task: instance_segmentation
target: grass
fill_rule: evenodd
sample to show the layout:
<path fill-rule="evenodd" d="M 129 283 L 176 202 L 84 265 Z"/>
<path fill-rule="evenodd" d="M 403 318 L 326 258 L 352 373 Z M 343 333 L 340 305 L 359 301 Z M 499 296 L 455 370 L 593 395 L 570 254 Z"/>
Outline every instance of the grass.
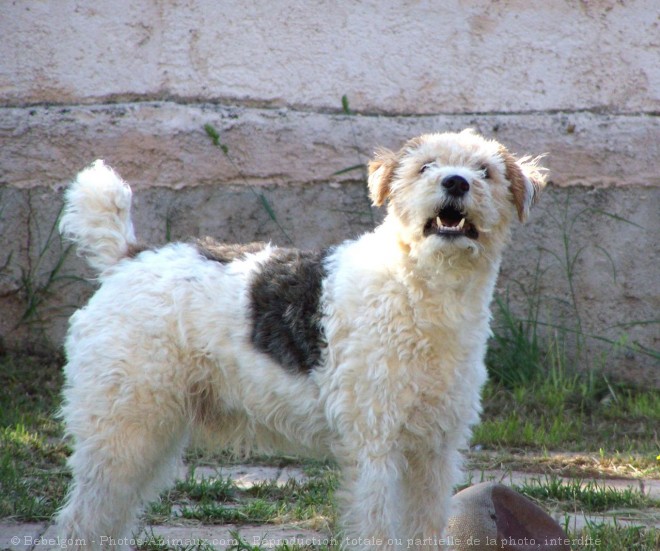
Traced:
<path fill-rule="evenodd" d="M 328 486 L 314 481 L 311 486 L 301 485 L 293 481 L 284 486 L 268 483 L 257 484 L 244 493 L 252 497 L 247 505 L 230 508 L 224 505 L 210 503 L 182 512 L 182 518 L 198 520 L 207 524 L 220 523 L 258 523 L 262 524 L 288 522 L 306 517 L 302 516 L 291 517 L 288 512 L 300 498 L 310 491 L 314 496 L 311 500 L 316 503 L 319 497 L 322 503 L 330 500 L 334 486 L 334 481 Z M 634 509 L 657 508 L 660 503 L 636 490 L 612 488 L 592 481 L 563 481 L 557 478 L 546 477 L 513 487 L 518 491 L 538 502 L 547 509 L 588 512 L 600 512 L 615 509 Z M 587 527 L 578 531 L 566 530 L 573 549 L 587 549 L 596 547 L 600 551 L 618 551 L 625 549 L 648 551 L 657 549 L 660 533 L 655 529 L 627 525 L 615 520 L 613 524 L 587 522 Z M 241 538 L 240 533 L 233 533 L 236 543 L 234 549 L 261 550 L 262 546 L 251 544 Z M 286 544 L 278 549 L 303 549 L 306 547 Z"/>
<path fill-rule="evenodd" d="M 542 478 L 533 478 L 520 485 L 513 485 L 514 489 L 530 498 L 546 505 L 555 504 L 562 510 L 572 511 L 579 510 L 585 512 L 599 512 L 622 508 L 634 509 L 655 508 L 660 508 L 660 500 L 651 498 L 640 490 L 629 487 L 620 489 L 609 486 L 605 483 L 598 482 L 591 480 L 586 481 L 578 479 L 564 480 L 555 476 L 546 476 Z"/>
<path fill-rule="evenodd" d="M 38 357 L 10 356 L 0 357 L 0 518 L 12 518 L 22 520 L 47 520 L 54 512 L 65 495 L 69 477 L 64 467 L 68 449 L 60 440 L 61 426 L 52 418 L 58 404 L 58 393 L 61 385 L 60 362 Z"/>
<path fill-rule="evenodd" d="M 568 377 L 551 372 L 548 377 L 535 379 L 524 386 L 509 387 L 493 382 L 484 389 L 484 419 L 474 432 L 473 443 L 489 449 L 510 448 L 540 450 L 604 452 L 608 454 L 630 454 L 655 459 L 660 449 L 658 430 L 660 426 L 660 393 L 655 390 L 634 389 L 623 386 L 594 384 L 579 377 Z"/>
<path fill-rule="evenodd" d="M 193 470 L 186 479 L 177 481 L 174 488 L 170 493 L 170 498 L 172 493 L 187 497 L 192 500 L 198 502 L 203 502 L 216 501 L 225 502 L 234 499 L 237 489 L 234 483 L 229 477 L 225 478 L 221 476 L 214 478 L 204 478 L 196 479 Z"/>
<path fill-rule="evenodd" d="M 603 328 L 616 336 L 587 333 L 589 313 L 576 283 L 583 257 L 587 252 L 605 260 L 603 273 L 610 276 L 613 284 L 617 283 L 617 268 L 612 255 L 599 243 L 581 242 L 574 226 L 583 219 L 611 224 L 631 225 L 640 229 L 644 228 L 620 216 L 593 208 L 584 208 L 576 212 L 571 193 L 565 193 L 562 200 L 554 199 L 554 206 L 545 210 L 555 223 L 562 242 L 557 250 L 540 247 L 535 272 L 525 283 L 512 281 L 503 295 L 495 298 L 493 335 L 486 361 L 491 378 L 502 387 L 517 392 L 530 392 L 552 408 L 571 399 L 571 411 L 578 409 L 581 415 L 603 400 L 622 402 L 624 408 L 636 418 L 641 411 L 649 412 L 651 418 L 658 418 L 658 393 L 647 393 L 645 397 L 635 395 L 631 403 L 624 389 L 614 388 L 601 373 L 605 365 L 613 366 L 616 357 L 622 353 L 642 357 L 647 363 L 660 361 L 660 352 L 632 340 L 626 331 L 635 326 L 658 325 L 660 319 L 633 320 Z M 561 441 L 562 434 L 554 434 L 563 427 L 547 425 L 547 421 L 554 423 L 556 415 L 546 415 L 542 439 L 552 445 L 555 436 Z M 563 289 L 562 296 L 546 296 L 547 281 L 557 270 Z M 506 430 L 526 427 L 515 427 L 515 420 L 508 419 Z M 652 440 L 657 450 L 657 433 L 651 431 Z M 514 295 L 518 300 L 518 306 L 511 306 Z M 638 443 L 633 436 L 631 445 Z M 555 274 L 553 286 L 558 284 Z"/>
<path fill-rule="evenodd" d="M 640 456 L 646 468 L 660 465 L 656 459 L 660 450 L 660 392 L 656 389 L 635 388 L 611 381 L 600 369 L 597 361 L 590 357 L 586 342 L 591 336 L 583 334 L 580 310 L 572 284 L 576 264 L 584 248 L 576 248 L 565 235 L 563 256 L 555 254 L 553 258 L 564 267 L 569 284 L 568 310 L 573 312 L 574 321 L 559 327 L 542 322 L 546 300 L 542 301 L 540 259 L 535 276 L 527 288 L 517 284 L 516 293 L 527 298 L 523 314 L 516 313 L 510 303 L 510 290 L 495 300 L 494 336 L 487 353 L 486 362 L 491 381 L 484 391 L 484 414 L 482 423 L 474 430 L 473 444 L 481 448 L 550 451 L 581 451 Z M 624 335 L 617 341 L 608 341 L 612 352 L 627 345 Z M 655 351 L 636 349 L 639 354 L 655 357 Z"/>
<path fill-rule="evenodd" d="M 572 551 L 657 551 L 660 547 L 660 530 L 635 526 L 629 526 L 614 522 L 615 523 L 589 523 L 584 529 L 574 532 L 568 532 L 571 542 Z"/>
<path fill-rule="evenodd" d="M 262 481 L 245 488 L 238 488 L 230 478 L 226 478 L 221 475 L 216 478 L 196 478 L 193 470 L 187 479 L 177 482 L 173 489 L 164 493 L 159 501 L 151 504 L 148 513 L 150 520 L 158 520 L 164 517 L 176 517 L 187 520 L 195 520 L 210 524 L 246 524 L 250 523 L 275 524 L 304 521 L 308 524 L 328 526 L 334 516 L 333 500 L 332 496 L 337 485 L 337 473 L 334 469 L 312 466 L 308 472 L 314 473 L 308 481 L 302 482 L 292 479 L 283 484 L 279 484 L 274 481 Z"/>

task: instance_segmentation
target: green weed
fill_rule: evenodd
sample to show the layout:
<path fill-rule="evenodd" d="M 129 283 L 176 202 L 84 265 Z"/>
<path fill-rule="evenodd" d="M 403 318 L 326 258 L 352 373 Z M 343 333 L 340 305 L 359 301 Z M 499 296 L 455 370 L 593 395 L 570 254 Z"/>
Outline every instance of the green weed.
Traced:
<path fill-rule="evenodd" d="M 202 491 L 204 497 L 198 499 L 200 483 L 183 482 L 178 484 L 174 490 L 163 496 L 163 500 L 184 503 L 179 514 L 183 518 L 215 523 L 222 522 L 240 523 L 261 522 L 267 523 L 278 522 L 284 519 L 295 521 L 315 519 L 320 517 L 329 518 L 333 513 L 333 494 L 337 484 L 337 475 L 335 471 L 326 470 L 320 477 L 301 483 L 293 479 L 282 485 L 269 481 L 258 483 L 242 491 L 232 485 L 230 495 L 221 495 L 219 499 L 206 499 L 210 494 L 206 489 Z M 201 484 L 206 488 L 213 486 L 212 481 L 206 481 Z M 154 514 L 160 510 L 157 504 Z M 222 481 L 221 486 L 225 485 L 228 481 Z"/>
<path fill-rule="evenodd" d="M 33 214 L 32 196 L 28 193 L 27 265 L 21 268 L 21 289 L 25 302 L 25 308 L 17 325 L 25 324 L 35 327 L 42 327 L 54 315 L 65 315 L 69 312 L 60 312 L 60 309 L 47 311 L 42 309 L 49 298 L 57 291 L 74 282 L 85 281 L 79 277 L 63 273 L 65 261 L 73 249 L 73 245 L 64 245 L 63 241 L 57 230 L 57 225 L 61 212 L 56 216 L 43 240 L 38 218 Z M 54 260 L 50 260 L 54 249 L 60 251 Z"/>
<path fill-rule="evenodd" d="M 504 294 L 495 298 L 493 334 L 486 359 L 490 380 L 484 391 L 485 412 L 482 424 L 475 429 L 473 441 L 487 447 L 516 447 L 533 449 L 606 451 L 650 455 L 659 450 L 657 427 L 660 422 L 660 393 L 651 390 L 633 389 L 610 380 L 601 369 L 608 360 L 607 355 L 628 348 L 651 357 L 656 353 L 627 342 L 625 334 L 615 339 L 589 334 L 584 329 L 583 307 L 575 284 L 580 260 L 587 246 L 576 244 L 573 237 L 575 224 L 584 216 L 605 216 L 619 223 L 630 223 L 623 218 L 589 208 L 572 215 L 570 208 L 570 193 L 563 202 L 548 210 L 562 233 L 560 251 L 543 248 L 536 267 L 535 275 L 527 286 L 514 281 Z M 566 297 L 543 297 L 543 281 L 550 266 L 559 266 L 566 284 Z M 601 245 L 595 245 L 596 250 L 609 262 L 612 280 L 616 281 L 616 267 L 611 256 Z M 604 355 L 589 357 L 589 341 L 598 341 L 606 346 Z M 517 312 L 512 305 L 513 295 L 524 298 L 522 312 Z M 543 269 L 543 254 L 551 259 L 551 265 Z M 555 312 L 554 306 L 561 305 L 563 314 Z M 632 324 L 653 323 L 646 319 Z"/>
<path fill-rule="evenodd" d="M 472 441 L 486 447 L 506 447 L 524 448 L 528 447 L 554 449 L 558 447 L 564 447 L 569 443 L 574 445 L 581 440 L 581 425 L 579 419 L 570 420 L 566 423 L 564 419 L 542 417 L 535 420 L 526 419 L 511 411 L 505 418 L 486 419 L 474 429 Z"/>
<path fill-rule="evenodd" d="M 615 523 L 588 523 L 584 529 L 574 532 L 569 532 L 572 551 L 592 551 L 596 549 L 600 551 L 657 551 L 660 547 L 660 529 L 635 526 L 629 526 L 614 522 Z"/>
<path fill-rule="evenodd" d="M 623 489 L 619 489 L 607 486 L 606 482 L 601 483 L 591 480 L 585 481 L 578 479 L 565 480 L 554 476 L 548 476 L 534 479 L 513 488 L 530 498 L 545 503 L 556 503 L 563 509 L 568 511 L 599 512 L 620 508 L 640 509 L 660 506 L 660 501 L 650 498 L 639 490 L 628 487 Z"/>
<path fill-rule="evenodd" d="M 61 445 L 49 443 L 43 436 L 34 431 L 30 431 L 22 425 L 0 428 L 0 518 L 7 517 L 23 520 L 47 520 L 59 506 L 66 492 L 69 476 L 63 468 L 67 450 Z"/>
<path fill-rule="evenodd" d="M 207 541 L 200 538 L 196 539 L 190 538 L 169 538 L 167 539 L 162 536 L 155 534 L 153 528 L 144 531 L 137 539 L 137 549 L 140 551 L 215 551 L 215 548 Z"/>
<path fill-rule="evenodd" d="M 227 548 L 227 551 L 259 551 L 263 548 L 259 545 L 251 545 L 242 537 L 238 531 L 230 532 L 231 536 L 235 542 L 235 543 Z"/>
<path fill-rule="evenodd" d="M 660 393 L 653 390 L 636 389 L 619 385 L 605 384 L 603 380 L 575 374 L 567 375 L 559 371 L 553 371 L 544 379 L 537 380 L 525 386 L 518 386 L 511 389 L 491 380 L 484 389 L 482 422 L 473 429 L 473 444 L 493 449 L 520 448 L 540 450 L 604 452 L 608 454 L 622 453 L 638 456 L 655 457 L 660 449 L 657 428 L 660 424 Z"/>
<path fill-rule="evenodd" d="M 237 489 L 234 483 L 229 477 L 225 478 L 221 476 L 214 478 L 195 478 L 194 471 L 184 480 L 177 481 L 171 493 L 182 495 L 193 501 L 202 502 L 218 501 L 223 502 L 231 501 L 235 497 Z"/>
<path fill-rule="evenodd" d="M 140 551 L 164 551 L 172 548 L 167 545 L 165 540 L 162 536 L 158 536 L 154 534 L 153 529 L 152 528 L 146 535 L 142 534 L 140 538 L 138 538 L 138 545 L 135 547 Z"/>
<path fill-rule="evenodd" d="M 281 224 L 271 204 L 263 192 L 259 192 L 249 183 L 241 170 L 229 152 L 229 147 L 220 140 L 220 134 L 216 128 L 208 122 L 203 127 L 206 133 L 212 141 L 213 145 L 219 148 L 243 181 L 246 186 L 257 199 L 262 207 L 276 226 L 288 244 L 293 244 L 293 241 L 287 232 Z"/>
<path fill-rule="evenodd" d="M 616 339 L 585 332 L 584 308 L 576 285 L 581 258 L 590 247 L 607 260 L 612 281 L 616 282 L 616 266 L 613 258 L 605 248 L 598 244 L 580 244 L 575 241 L 575 226 L 581 218 L 602 216 L 618 223 L 637 225 L 621 217 L 601 210 L 588 208 L 575 213 L 571 212 L 571 193 L 566 193 L 563 202 L 547 210 L 560 231 L 562 239 L 559 251 L 542 247 L 534 275 L 528 285 L 513 281 L 501 297 L 495 297 L 493 333 L 486 360 L 488 371 L 493 380 L 509 388 L 529 384 L 561 373 L 563 382 L 579 373 L 589 373 L 587 384 L 591 385 L 592 397 L 596 397 L 610 383 L 597 376 L 612 354 L 625 350 L 660 360 L 659 352 L 628 341 L 627 334 L 621 333 Z M 559 267 L 566 287 L 566 296 L 544 297 L 543 283 L 550 267 Z M 633 326 L 660 323 L 658 320 L 638 320 L 614 327 L 624 331 Z M 517 312 L 512 305 L 511 296 L 523 297 L 523 312 Z M 603 350 L 600 354 L 590 355 L 590 342 L 599 342 Z M 551 264 L 542 269 L 549 258 Z"/>
<path fill-rule="evenodd" d="M 59 402 L 58 392 L 61 381 L 58 363 L 36 356 L 20 356 L 6 355 L 0 357 L 0 518 L 11 517 L 20 520 L 46 520 L 58 508 L 65 494 L 69 476 L 64 467 L 68 449 L 61 441 L 61 429 L 59 424 L 52 419 Z"/>
<path fill-rule="evenodd" d="M 180 515 L 182 518 L 196 520 L 211 524 L 224 523 L 246 524 L 247 523 L 266 523 L 273 522 L 282 516 L 284 510 L 282 505 L 261 499 L 254 499 L 242 505 L 236 506 L 232 506 L 224 505 L 213 502 L 203 502 L 195 505 L 185 506 L 181 509 Z"/>
<path fill-rule="evenodd" d="M 376 227 L 376 222 L 369 195 L 367 183 L 368 175 L 367 165 L 363 159 L 353 121 L 355 114 L 350 107 L 349 101 L 347 96 L 343 95 L 341 99 L 342 111 L 349 121 L 352 138 L 352 146 L 356 155 L 356 163 L 350 166 L 339 170 L 333 173 L 332 176 L 337 176 L 356 171 L 360 172 L 362 182 L 364 183 L 363 190 L 366 207 L 364 211 L 360 211 L 360 214 L 365 214 L 369 216 L 370 222 L 372 227 Z"/>

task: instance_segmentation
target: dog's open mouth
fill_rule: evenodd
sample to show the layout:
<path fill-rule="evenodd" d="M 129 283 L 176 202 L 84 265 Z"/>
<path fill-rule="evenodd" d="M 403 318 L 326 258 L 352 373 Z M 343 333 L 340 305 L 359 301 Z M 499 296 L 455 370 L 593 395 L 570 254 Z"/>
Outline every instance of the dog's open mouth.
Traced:
<path fill-rule="evenodd" d="M 424 236 L 437 235 L 450 238 L 463 236 L 472 239 L 477 239 L 479 234 L 475 226 L 467 219 L 467 215 L 451 205 L 448 205 L 439 210 L 436 215 L 428 220 L 424 228 Z"/>

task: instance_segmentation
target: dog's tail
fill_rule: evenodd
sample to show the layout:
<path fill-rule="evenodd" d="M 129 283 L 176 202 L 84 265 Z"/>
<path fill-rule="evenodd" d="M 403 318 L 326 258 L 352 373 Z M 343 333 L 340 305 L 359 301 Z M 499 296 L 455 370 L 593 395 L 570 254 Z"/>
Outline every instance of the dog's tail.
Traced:
<path fill-rule="evenodd" d="M 130 214 L 132 192 L 129 186 L 109 167 L 102 160 L 98 160 L 79 173 L 66 191 L 64 208 L 59 223 L 59 229 L 62 236 L 74 242 L 78 249 L 78 254 L 85 256 L 91 267 L 101 273 L 129 254 L 132 248 L 137 245 Z"/>

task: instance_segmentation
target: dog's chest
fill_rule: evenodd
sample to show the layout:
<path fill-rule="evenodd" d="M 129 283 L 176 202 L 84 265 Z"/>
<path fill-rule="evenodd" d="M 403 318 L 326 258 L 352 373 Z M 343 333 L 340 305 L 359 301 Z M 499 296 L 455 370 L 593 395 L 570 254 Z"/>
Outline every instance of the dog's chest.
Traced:
<path fill-rule="evenodd" d="M 476 307 L 469 309 L 469 305 L 457 301 L 451 304 L 435 305 L 434 309 L 425 307 L 416 310 L 414 329 L 418 336 L 417 353 L 411 356 L 408 368 L 409 402 L 406 406 L 405 430 L 414 436 L 432 438 L 477 422 L 480 409 L 480 390 L 487 377 L 483 361 L 489 332 L 489 319 L 487 310 Z M 467 306 L 467 310 L 460 308 Z"/>

